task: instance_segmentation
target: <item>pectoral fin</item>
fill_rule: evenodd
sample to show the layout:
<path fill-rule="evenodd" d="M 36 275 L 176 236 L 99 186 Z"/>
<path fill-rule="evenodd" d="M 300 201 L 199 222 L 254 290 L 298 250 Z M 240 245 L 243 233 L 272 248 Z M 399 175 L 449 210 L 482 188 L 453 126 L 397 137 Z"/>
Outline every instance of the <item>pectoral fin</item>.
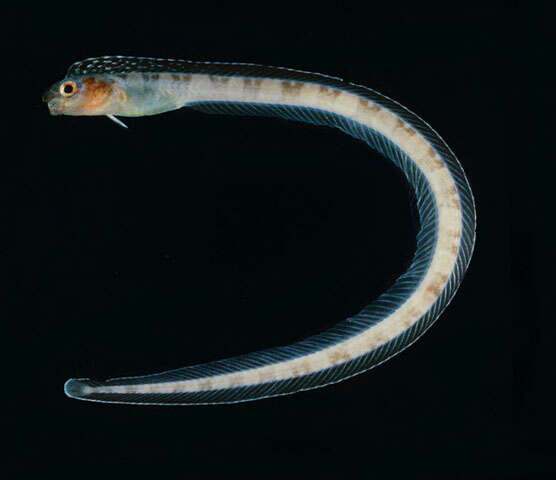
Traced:
<path fill-rule="evenodd" d="M 107 117 L 119 125 L 124 128 L 128 128 L 124 123 L 113 115 L 106 115 Z"/>

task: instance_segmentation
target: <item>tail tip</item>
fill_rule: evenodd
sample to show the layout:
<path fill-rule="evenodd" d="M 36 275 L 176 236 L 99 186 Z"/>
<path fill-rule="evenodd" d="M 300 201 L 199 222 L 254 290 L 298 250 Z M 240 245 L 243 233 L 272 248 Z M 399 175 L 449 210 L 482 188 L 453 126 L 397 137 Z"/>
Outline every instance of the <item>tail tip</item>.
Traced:
<path fill-rule="evenodd" d="M 86 391 L 90 388 L 87 381 L 90 379 L 83 378 L 79 379 L 73 378 L 66 381 L 64 385 L 64 392 L 68 397 L 80 399 L 86 397 L 88 392 Z"/>

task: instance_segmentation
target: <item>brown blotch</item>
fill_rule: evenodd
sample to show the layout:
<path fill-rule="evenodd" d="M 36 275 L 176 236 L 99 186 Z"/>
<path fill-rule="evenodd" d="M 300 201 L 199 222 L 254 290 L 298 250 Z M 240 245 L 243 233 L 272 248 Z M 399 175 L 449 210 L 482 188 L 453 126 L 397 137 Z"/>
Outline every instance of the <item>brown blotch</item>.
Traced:
<path fill-rule="evenodd" d="M 411 326 L 414 321 L 414 320 L 410 319 L 412 318 L 407 317 L 409 318 L 405 318 L 402 322 L 403 327 L 407 329 L 408 328 Z"/>
<path fill-rule="evenodd" d="M 328 357 L 332 364 L 337 364 L 345 362 L 349 360 L 350 358 L 349 354 L 345 351 L 344 350 L 340 350 L 338 351 L 334 351 L 328 354 Z"/>
<path fill-rule="evenodd" d="M 449 200 L 448 205 L 453 207 L 458 208 L 460 207 L 460 203 L 459 199 L 456 195 L 452 195 Z"/>
<path fill-rule="evenodd" d="M 404 127 L 403 128 L 406 133 L 410 136 L 414 136 L 416 133 L 416 131 L 411 127 L 408 124 L 404 123 Z"/>
<path fill-rule="evenodd" d="M 294 366 L 291 370 L 291 375 L 294 377 L 300 376 L 301 371 L 300 370 L 298 367 Z"/>
<path fill-rule="evenodd" d="M 436 169 L 440 169 L 445 167 L 444 163 L 440 157 L 436 152 L 431 146 L 429 146 L 427 152 L 427 154 L 430 159 L 432 168 Z"/>
<path fill-rule="evenodd" d="M 448 278 L 448 275 L 439 273 L 437 282 L 443 285 L 447 282 Z"/>
<path fill-rule="evenodd" d="M 432 294 L 434 298 L 438 297 L 438 296 L 442 290 L 443 285 L 439 285 L 438 283 L 433 283 L 426 288 L 426 292 Z"/>
<path fill-rule="evenodd" d="M 180 75 L 178 74 L 171 74 L 172 79 L 176 81 L 179 81 L 180 79 Z"/>
<path fill-rule="evenodd" d="M 299 95 L 300 90 L 303 88 L 303 84 L 299 82 L 294 82 L 282 81 L 281 83 L 281 87 L 284 94 L 293 95 Z"/>
<path fill-rule="evenodd" d="M 358 103 L 359 106 L 362 110 L 370 112 L 376 112 L 380 110 L 380 107 L 374 103 L 367 100 L 363 98 L 359 98 Z"/>
<path fill-rule="evenodd" d="M 229 81 L 229 77 L 217 76 L 213 75 L 209 75 L 209 80 L 213 83 L 221 84 L 225 84 Z"/>
<path fill-rule="evenodd" d="M 320 85 L 319 86 L 319 93 L 330 97 L 335 98 L 341 93 L 340 90 L 330 88 L 326 86 Z"/>
<path fill-rule="evenodd" d="M 457 255 L 459 249 L 458 245 L 452 245 L 450 248 L 451 253 L 455 255 Z"/>
<path fill-rule="evenodd" d="M 257 90 L 259 89 L 264 79 L 260 78 L 243 78 L 243 85 L 244 89 L 248 89 Z"/>

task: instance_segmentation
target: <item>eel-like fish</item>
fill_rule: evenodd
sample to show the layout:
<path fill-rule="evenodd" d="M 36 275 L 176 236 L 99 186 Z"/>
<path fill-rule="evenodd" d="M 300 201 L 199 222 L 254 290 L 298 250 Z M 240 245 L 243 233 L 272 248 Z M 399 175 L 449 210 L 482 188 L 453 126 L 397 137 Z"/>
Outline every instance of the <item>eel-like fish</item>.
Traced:
<path fill-rule="evenodd" d="M 473 196 L 464 172 L 453 152 L 427 123 L 398 103 L 368 88 L 334 77 L 292 69 L 241 63 L 216 63 L 141 57 L 106 56 L 73 63 L 63 80 L 54 84 L 43 96 L 52 115 L 105 115 L 125 127 L 119 117 L 147 116 L 185 107 L 211 113 L 272 116 L 335 127 L 364 142 L 387 157 L 402 170 L 414 191 L 420 224 L 416 249 L 410 267 L 388 290 L 359 312 L 328 330 L 293 344 L 250 353 L 236 357 L 149 375 L 109 379 L 100 381 L 84 378 L 67 380 L 64 389 L 69 397 L 90 401 L 135 404 L 172 404 L 176 405 L 232 403 L 289 394 L 338 382 L 367 370 L 389 359 L 413 343 L 432 325 L 449 303 L 460 284 L 470 261 L 475 241 L 476 216 Z"/>

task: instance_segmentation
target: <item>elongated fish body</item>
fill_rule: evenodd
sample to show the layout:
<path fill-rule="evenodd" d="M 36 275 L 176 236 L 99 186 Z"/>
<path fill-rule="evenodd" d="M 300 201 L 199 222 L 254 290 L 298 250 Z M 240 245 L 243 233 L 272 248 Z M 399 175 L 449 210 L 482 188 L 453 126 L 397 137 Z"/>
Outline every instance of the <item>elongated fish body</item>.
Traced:
<path fill-rule="evenodd" d="M 403 171 L 415 194 L 420 223 L 415 254 L 408 270 L 384 293 L 356 314 L 326 331 L 294 344 L 155 374 L 98 381 L 84 378 L 67 380 L 64 390 L 69 397 L 90 401 L 137 404 L 210 404 L 238 402 L 288 394 L 334 383 L 365 371 L 387 360 L 412 344 L 431 326 L 451 300 L 463 278 L 473 252 L 476 220 L 473 196 L 464 173 L 453 152 L 428 124 L 396 102 L 370 89 L 329 76 L 283 68 L 231 63 L 208 63 L 132 57 L 101 57 L 78 62 L 71 66 L 65 79 L 55 84 L 43 96 L 52 114 L 85 115 L 106 115 L 119 122 L 115 116 L 144 116 L 184 107 L 211 113 L 274 116 L 338 128 L 382 153 Z"/>

